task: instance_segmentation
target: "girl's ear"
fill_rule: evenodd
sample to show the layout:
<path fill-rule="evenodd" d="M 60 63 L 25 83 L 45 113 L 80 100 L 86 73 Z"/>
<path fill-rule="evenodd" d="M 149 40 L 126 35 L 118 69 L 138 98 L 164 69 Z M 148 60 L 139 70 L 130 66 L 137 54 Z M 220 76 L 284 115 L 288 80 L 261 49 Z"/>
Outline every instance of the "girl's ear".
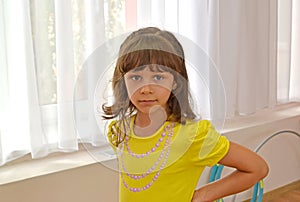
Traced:
<path fill-rule="evenodd" d="M 177 83 L 175 82 L 173 82 L 172 90 L 175 90 L 177 87 Z"/>

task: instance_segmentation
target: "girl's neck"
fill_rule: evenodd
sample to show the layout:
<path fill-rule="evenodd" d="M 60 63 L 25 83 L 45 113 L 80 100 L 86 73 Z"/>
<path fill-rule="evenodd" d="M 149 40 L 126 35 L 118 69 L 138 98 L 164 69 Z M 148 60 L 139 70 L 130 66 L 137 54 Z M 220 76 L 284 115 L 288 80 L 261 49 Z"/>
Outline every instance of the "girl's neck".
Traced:
<path fill-rule="evenodd" d="M 159 109 L 151 110 L 151 112 L 150 113 L 146 113 L 138 112 L 135 119 L 134 126 L 134 131 L 137 136 L 145 137 L 153 134 L 164 124 L 167 119 L 168 116 L 164 109 L 160 108 Z"/>

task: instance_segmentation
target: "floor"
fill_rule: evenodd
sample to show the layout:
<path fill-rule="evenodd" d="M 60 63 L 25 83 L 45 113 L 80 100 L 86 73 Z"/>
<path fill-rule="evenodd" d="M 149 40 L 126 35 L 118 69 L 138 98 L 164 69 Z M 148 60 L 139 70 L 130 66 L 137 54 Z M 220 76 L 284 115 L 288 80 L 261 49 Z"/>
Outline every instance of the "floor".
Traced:
<path fill-rule="evenodd" d="M 263 202 L 300 202 L 300 181 L 295 182 L 287 186 L 271 192 L 264 195 Z"/>
<path fill-rule="evenodd" d="M 288 191 L 288 192 L 283 194 L 276 199 L 264 200 L 266 202 L 300 202 L 300 190 L 291 190 L 293 191 Z"/>

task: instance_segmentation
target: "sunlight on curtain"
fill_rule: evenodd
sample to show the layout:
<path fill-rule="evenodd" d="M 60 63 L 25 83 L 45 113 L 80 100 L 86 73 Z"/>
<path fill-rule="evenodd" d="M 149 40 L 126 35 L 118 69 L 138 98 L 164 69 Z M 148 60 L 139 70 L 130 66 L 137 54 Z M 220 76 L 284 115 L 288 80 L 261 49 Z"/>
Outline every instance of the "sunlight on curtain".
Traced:
<path fill-rule="evenodd" d="M 42 130 L 38 136 L 34 136 L 35 140 L 30 143 L 33 147 L 32 154 L 33 157 L 41 157 L 53 152 L 60 151 L 77 151 L 79 141 L 92 143 L 94 145 L 103 144 L 104 140 L 96 126 L 90 123 L 95 115 L 93 110 L 89 109 L 80 115 L 80 124 L 85 125 L 85 131 L 79 134 L 77 128 L 74 115 L 74 87 L 77 82 L 77 77 L 86 61 L 95 50 L 106 40 L 115 36 L 123 30 L 124 18 L 123 5 L 122 1 L 105 1 L 101 0 L 85 1 L 78 0 L 52 1 L 44 2 L 46 1 L 31 1 L 31 11 L 37 15 L 32 16 L 34 36 L 37 36 L 34 41 L 35 47 L 35 53 L 40 53 L 49 54 L 42 63 L 37 60 L 36 70 L 44 70 L 44 63 L 49 64 L 48 69 L 51 73 L 45 76 L 51 80 L 48 85 L 40 85 L 38 95 L 42 94 L 44 90 L 50 86 L 55 89 L 51 92 L 52 101 L 39 106 L 41 109 L 40 117 L 34 117 L 41 120 Z M 91 69 L 88 73 L 88 78 L 85 78 L 87 84 L 82 86 L 79 98 L 87 105 L 93 106 L 93 98 L 94 92 L 91 88 L 98 78 L 94 77 L 96 69 Z M 43 71 L 37 83 L 43 83 L 43 75 Z M 45 32 L 40 31 L 43 26 L 45 27 Z M 42 37 L 49 37 L 42 40 Z M 40 9 L 44 7 L 44 11 Z"/>
<path fill-rule="evenodd" d="M 58 151 L 77 151 L 79 139 L 74 123 L 73 102 L 73 88 L 82 65 L 92 52 L 106 40 L 124 32 L 124 1 L 114 0 L 107 1 L 101 0 L 86 1 L 76 0 L 53 1 L 49 0 L 44 1 L 34 0 L 28 1 L 18 0 L 0 1 L 1 16 L 0 21 L 0 46 L 1 50 L 0 65 L 0 149 L 1 156 L 0 165 L 29 153 L 34 158 L 39 158 Z M 92 142 L 99 139 L 99 134 L 87 134 L 80 137 L 81 141 Z M 89 95 L 83 88 L 81 94 L 83 100 L 87 100 Z M 95 116 L 91 112 L 88 116 Z"/>

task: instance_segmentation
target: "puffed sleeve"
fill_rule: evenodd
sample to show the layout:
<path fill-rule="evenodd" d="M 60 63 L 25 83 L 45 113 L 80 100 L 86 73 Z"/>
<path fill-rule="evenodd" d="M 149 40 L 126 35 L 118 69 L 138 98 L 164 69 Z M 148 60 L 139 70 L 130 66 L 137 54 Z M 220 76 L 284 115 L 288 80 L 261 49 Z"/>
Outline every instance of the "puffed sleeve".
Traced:
<path fill-rule="evenodd" d="M 192 146 L 191 144 L 192 156 L 193 162 L 200 166 L 212 166 L 219 162 L 227 153 L 229 149 L 230 145 L 230 143 L 228 139 L 224 136 L 219 134 L 215 129 L 211 122 L 206 120 L 202 120 L 198 122 L 198 129 L 196 134 Z"/>

